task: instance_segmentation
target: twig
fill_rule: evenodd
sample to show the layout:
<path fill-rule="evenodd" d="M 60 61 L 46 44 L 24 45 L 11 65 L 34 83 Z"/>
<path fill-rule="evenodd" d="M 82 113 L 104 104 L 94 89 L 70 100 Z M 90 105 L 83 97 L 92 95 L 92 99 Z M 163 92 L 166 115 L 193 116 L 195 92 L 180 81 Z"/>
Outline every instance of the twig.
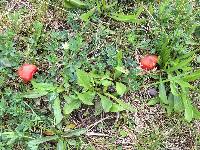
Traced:
<path fill-rule="evenodd" d="M 118 122 L 120 117 L 120 113 L 118 112 L 116 112 L 116 118 L 115 123 L 117 123 Z"/>
<path fill-rule="evenodd" d="M 111 135 L 101 133 L 89 132 L 88 132 L 84 135 L 89 136 L 103 136 L 106 137 L 104 136 L 108 137 Z"/>
<path fill-rule="evenodd" d="M 24 101 L 22 102 L 28 107 L 29 107 L 33 114 L 34 114 L 38 117 L 39 117 L 29 104 Z"/>
<path fill-rule="evenodd" d="M 88 129 L 88 131 L 95 127 L 96 125 L 104 121 L 105 120 L 112 118 L 109 116 L 108 117 L 102 118 L 102 119 L 98 121 L 93 124 L 92 124 L 87 127 Z"/>

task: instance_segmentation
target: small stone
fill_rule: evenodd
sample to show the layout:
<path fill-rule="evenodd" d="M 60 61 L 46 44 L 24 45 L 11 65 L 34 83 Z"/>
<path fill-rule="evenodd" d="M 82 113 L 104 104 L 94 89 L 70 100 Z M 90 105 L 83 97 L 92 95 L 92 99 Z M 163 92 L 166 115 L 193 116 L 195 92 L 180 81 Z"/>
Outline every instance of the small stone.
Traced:
<path fill-rule="evenodd" d="M 148 89 L 148 94 L 151 96 L 156 96 L 158 92 L 157 91 L 155 88 L 152 88 Z"/>
<path fill-rule="evenodd" d="M 116 90 L 113 86 L 109 86 L 107 90 L 109 93 L 113 93 L 117 91 Z"/>
<path fill-rule="evenodd" d="M 197 57 L 197 63 L 200 63 L 200 55 L 198 56 Z"/>

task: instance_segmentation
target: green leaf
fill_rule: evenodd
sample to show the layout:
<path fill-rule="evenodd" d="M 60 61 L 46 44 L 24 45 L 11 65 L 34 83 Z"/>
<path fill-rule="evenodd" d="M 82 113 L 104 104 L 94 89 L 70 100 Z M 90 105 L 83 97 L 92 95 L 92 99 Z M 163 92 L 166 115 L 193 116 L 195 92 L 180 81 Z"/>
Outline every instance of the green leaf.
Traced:
<path fill-rule="evenodd" d="M 117 82 L 116 83 L 116 89 L 117 93 L 121 96 L 125 93 L 126 89 L 126 86 L 124 84 Z"/>
<path fill-rule="evenodd" d="M 161 77 L 160 79 L 159 92 L 159 97 L 161 102 L 165 104 L 168 104 L 168 101 L 165 87 L 164 82 L 163 84 Z"/>
<path fill-rule="evenodd" d="M 74 53 L 78 53 L 83 44 L 83 39 L 81 35 L 79 34 L 77 34 L 74 38 L 70 38 L 69 41 L 69 49 Z"/>
<path fill-rule="evenodd" d="M 57 88 L 57 86 L 56 86 L 51 83 L 38 83 L 34 81 L 30 82 L 32 83 L 34 89 L 38 91 L 55 91 Z"/>
<path fill-rule="evenodd" d="M 27 98 L 38 98 L 46 95 L 49 93 L 46 91 L 32 91 L 27 93 L 23 95 L 22 96 L 22 97 Z"/>
<path fill-rule="evenodd" d="M 161 61 L 161 65 L 164 66 L 165 66 L 167 62 L 168 62 L 170 58 L 170 54 L 171 50 L 169 46 L 168 47 L 169 43 L 169 38 L 167 37 L 163 37 L 161 41 L 160 42 L 161 47 L 160 48 L 160 57 L 159 61 Z"/>
<path fill-rule="evenodd" d="M 73 5 L 67 0 L 65 0 L 64 3 L 64 7 L 67 8 L 75 8 L 77 7 Z"/>
<path fill-rule="evenodd" d="M 79 0 L 65 0 L 64 3 L 66 5 L 63 5 L 67 8 L 82 8 L 86 7 L 86 4 Z"/>
<path fill-rule="evenodd" d="M 67 137 L 72 137 L 77 136 L 75 137 L 81 136 L 81 135 L 86 133 L 87 131 L 88 130 L 84 128 L 80 128 L 80 129 L 71 130 L 65 133 L 64 136 Z"/>
<path fill-rule="evenodd" d="M 91 78 L 89 74 L 84 71 L 83 71 L 79 69 L 76 70 L 77 76 L 78 80 L 77 78 L 79 86 L 83 86 L 85 89 L 86 90 L 90 89 L 92 86 L 91 82 Z"/>
<path fill-rule="evenodd" d="M 54 92 L 56 93 L 50 93 L 49 92 L 48 97 L 49 103 L 50 101 L 53 105 L 54 100 L 59 96 L 58 93 Z"/>
<path fill-rule="evenodd" d="M 123 64 L 122 61 L 123 57 L 122 50 L 118 51 L 116 58 L 117 58 L 117 62 L 118 66 L 121 66 L 122 68 Z"/>
<path fill-rule="evenodd" d="M 84 104 L 89 105 L 93 105 L 93 100 L 96 94 L 97 93 L 89 91 L 87 92 L 77 93 L 78 97 Z"/>
<path fill-rule="evenodd" d="M 173 107 L 172 107 L 168 105 L 163 106 L 166 108 L 167 114 L 169 117 L 171 115 L 173 111 Z"/>
<path fill-rule="evenodd" d="M 173 95 L 178 96 L 179 96 L 179 94 L 177 90 L 179 88 L 175 85 L 177 84 L 173 81 L 170 81 L 170 88 Z"/>
<path fill-rule="evenodd" d="M 182 98 L 185 109 L 185 114 L 184 112 L 185 119 L 186 121 L 191 122 L 193 118 L 193 114 L 194 116 L 193 111 L 193 107 L 191 103 L 188 98 L 188 94 L 189 94 L 187 89 L 186 88 L 182 88 Z"/>
<path fill-rule="evenodd" d="M 172 93 L 170 93 L 168 97 L 169 106 L 168 104 L 166 107 L 168 116 L 169 115 L 171 115 L 172 111 L 173 113 L 174 103 L 174 97 Z"/>
<path fill-rule="evenodd" d="M 112 82 L 108 80 L 101 80 L 101 84 L 106 87 L 107 87 L 113 84 L 112 83 Z"/>
<path fill-rule="evenodd" d="M 125 110 L 121 105 L 114 103 L 113 104 L 111 108 L 110 107 L 110 112 L 119 112 Z"/>
<path fill-rule="evenodd" d="M 189 82 L 189 81 L 193 81 L 199 79 L 200 79 L 200 69 L 196 71 L 191 73 L 188 75 L 183 77 L 183 80 Z"/>
<path fill-rule="evenodd" d="M 9 145 L 14 144 L 16 140 L 20 138 L 20 136 L 16 133 L 18 132 L 2 132 L 4 133 L 0 133 L 0 136 L 2 141 L 6 140 L 9 141 L 5 144 Z"/>
<path fill-rule="evenodd" d="M 77 109 L 81 106 L 81 102 L 78 100 L 75 99 L 70 102 L 65 104 L 63 109 L 64 113 L 65 114 L 69 114 L 76 109 Z"/>
<path fill-rule="evenodd" d="M 185 115 L 184 113 L 186 121 L 191 122 L 193 118 L 193 106 L 190 104 L 192 103 L 188 103 L 185 108 Z"/>
<path fill-rule="evenodd" d="M 0 67 L 3 67 L 1 68 L 6 67 L 4 68 L 8 67 L 12 67 L 12 63 L 8 60 L 10 59 L 4 58 L 0 58 Z"/>
<path fill-rule="evenodd" d="M 116 70 L 127 75 L 129 74 L 129 71 L 122 66 L 118 66 L 114 68 L 116 69 Z"/>
<path fill-rule="evenodd" d="M 100 14 L 102 13 L 101 9 L 101 5 L 99 1 L 96 1 L 97 9 Z"/>
<path fill-rule="evenodd" d="M 55 125 L 59 124 L 62 120 L 63 116 L 61 110 L 60 101 L 59 96 L 57 96 L 53 103 L 52 107 L 54 112 L 55 121 Z"/>
<path fill-rule="evenodd" d="M 137 23 L 139 24 L 145 21 L 145 19 L 138 19 L 138 16 L 136 15 L 127 15 L 120 13 L 113 13 L 110 17 L 115 20 L 118 21 L 126 22 Z"/>
<path fill-rule="evenodd" d="M 192 51 L 185 53 L 181 56 L 176 59 L 176 61 L 180 62 L 182 60 L 189 59 L 187 58 L 195 56 L 195 51 Z"/>
<path fill-rule="evenodd" d="M 57 144 L 57 150 L 68 150 L 66 148 L 66 144 L 64 140 L 63 139 L 59 139 L 58 143 Z"/>
<path fill-rule="evenodd" d="M 115 80 L 121 76 L 122 74 L 122 72 L 117 70 L 116 70 L 114 74 L 114 78 Z"/>
<path fill-rule="evenodd" d="M 43 24 L 41 22 L 37 21 L 36 20 L 33 24 L 34 31 L 33 34 L 35 42 L 37 42 L 39 39 L 42 33 L 43 28 Z"/>
<path fill-rule="evenodd" d="M 192 116 L 196 119 L 200 119 L 200 111 L 195 107 L 193 107 L 193 112 L 194 116 Z"/>
<path fill-rule="evenodd" d="M 107 97 L 100 94 L 99 95 L 101 99 L 101 103 L 103 108 L 105 112 L 109 112 L 112 106 L 113 102 Z"/>
<path fill-rule="evenodd" d="M 122 138 L 126 137 L 128 134 L 125 130 L 121 130 L 120 133 L 119 133 Z"/>
<path fill-rule="evenodd" d="M 153 15 L 154 11 L 154 8 L 152 4 L 150 4 L 149 7 L 149 9 L 148 9 L 151 15 Z"/>
<path fill-rule="evenodd" d="M 78 146 L 80 144 L 76 141 L 78 140 L 72 139 L 68 139 L 67 141 L 68 147 L 69 145 L 72 146 Z"/>
<path fill-rule="evenodd" d="M 57 86 L 55 86 L 51 83 L 38 83 L 34 81 L 30 82 L 32 83 L 34 89 L 26 94 L 22 95 L 23 97 L 28 98 L 38 98 L 46 95 L 51 92 L 55 92 L 57 88 Z"/>
<path fill-rule="evenodd" d="M 197 56 L 196 60 L 197 58 L 197 63 L 200 63 L 200 56 Z"/>
<path fill-rule="evenodd" d="M 104 93 L 105 95 L 113 99 L 114 100 L 121 106 L 126 110 L 133 112 L 136 112 L 136 109 L 132 107 L 130 103 L 126 103 L 123 101 L 108 93 Z"/>
<path fill-rule="evenodd" d="M 174 96 L 174 111 L 177 112 L 182 112 L 184 109 L 183 103 L 181 97 L 177 96 Z"/>
<path fill-rule="evenodd" d="M 58 136 L 50 136 L 48 137 L 44 137 L 32 140 L 27 143 L 29 148 L 32 150 L 38 150 L 39 143 L 40 144 L 50 141 L 59 139 L 58 138 Z"/>
<path fill-rule="evenodd" d="M 181 61 L 177 64 L 176 64 L 172 67 L 166 70 L 168 72 L 172 72 L 179 69 L 183 69 L 186 65 L 187 66 L 192 60 L 193 62 L 194 56 L 193 54 L 192 56 L 188 58 L 183 60 L 184 61 Z"/>
<path fill-rule="evenodd" d="M 169 93 L 168 98 L 169 105 L 173 106 L 174 104 L 174 95 L 171 93 Z"/>
<path fill-rule="evenodd" d="M 90 18 L 94 13 L 96 9 L 97 8 L 92 8 L 92 9 L 85 13 L 81 14 L 80 18 L 85 22 L 88 22 Z"/>
<path fill-rule="evenodd" d="M 125 102 L 121 100 L 116 98 L 115 100 L 125 109 L 131 112 L 136 112 L 136 109 L 132 107 L 130 103 L 125 103 Z"/>
<path fill-rule="evenodd" d="M 142 5 L 137 9 L 136 15 L 134 15 L 138 18 L 140 16 L 144 9 Z"/>
<path fill-rule="evenodd" d="M 195 88 L 187 82 L 180 79 L 179 81 L 178 79 L 174 81 L 177 83 L 182 87 L 187 88 L 192 88 L 190 89 Z"/>
<path fill-rule="evenodd" d="M 127 35 L 128 41 L 130 43 L 133 45 L 137 44 L 136 43 L 137 36 L 136 36 L 134 32 L 131 32 L 131 33 Z"/>
<path fill-rule="evenodd" d="M 96 116 L 100 115 L 103 111 L 102 105 L 100 101 L 95 101 L 95 111 L 94 115 Z"/>
<path fill-rule="evenodd" d="M 170 89 L 172 94 L 178 96 L 179 96 L 177 84 L 175 81 L 176 80 L 174 76 L 173 78 L 171 73 L 170 75 L 168 72 L 168 78 L 170 81 Z"/>
<path fill-rule="evenodd" d="M 158 98 L 153 98 L 149 100 L 147 104 L 149 106 L 153 106 L 158 103 L 159 103 L 159 102 Z"/>

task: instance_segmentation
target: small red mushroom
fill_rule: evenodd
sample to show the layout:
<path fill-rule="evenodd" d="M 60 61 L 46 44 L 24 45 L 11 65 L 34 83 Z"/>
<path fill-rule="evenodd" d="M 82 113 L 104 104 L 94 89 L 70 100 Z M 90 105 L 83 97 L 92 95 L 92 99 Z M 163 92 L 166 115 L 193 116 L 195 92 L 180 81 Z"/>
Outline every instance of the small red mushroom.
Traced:
<path fill-rule="evenodd" d="M 33 77 L 33 76 L 37 70 L 38 70 L 36 66 L 31 64 L 24 64 L 18 69 L 17 73 L 19 76 L 24 82 L 25 83 L 29 82 Z"/>
<path fill-rule="evenodd" d="M 144 57 L 140 59 L 140 67 L 145 70 L 150 70 L 154 69 L 156 65 L 158 62 L 158 56 L 154 55 L 148 55 L 144 56 Z"/>

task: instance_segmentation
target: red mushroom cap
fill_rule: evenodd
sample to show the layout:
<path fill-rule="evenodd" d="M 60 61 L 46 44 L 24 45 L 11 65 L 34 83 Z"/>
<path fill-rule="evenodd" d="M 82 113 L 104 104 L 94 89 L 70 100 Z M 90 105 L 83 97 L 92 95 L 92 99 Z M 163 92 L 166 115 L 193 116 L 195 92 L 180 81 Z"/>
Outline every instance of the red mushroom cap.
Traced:
<path fill-rule="evenodd" d="M 26 83 L 30 81 L 33 77 L 33 76 L 37 70 L 38 70 L 36 66 L 31 64 L 24 64 L 18 69 L 17 73 L 22 80 Z"/>
<path fill-rule="evenodd" d="M 140 61 L 140 66 L 141 68 L 146 70 L 150 70 L 154 68 L 155 68 L 155 67 L 158 62 L 158 56 L 154 55 L 147 55 L 143 57 Z"/>

